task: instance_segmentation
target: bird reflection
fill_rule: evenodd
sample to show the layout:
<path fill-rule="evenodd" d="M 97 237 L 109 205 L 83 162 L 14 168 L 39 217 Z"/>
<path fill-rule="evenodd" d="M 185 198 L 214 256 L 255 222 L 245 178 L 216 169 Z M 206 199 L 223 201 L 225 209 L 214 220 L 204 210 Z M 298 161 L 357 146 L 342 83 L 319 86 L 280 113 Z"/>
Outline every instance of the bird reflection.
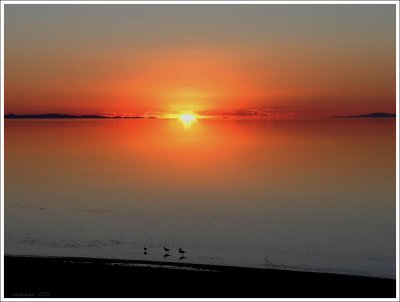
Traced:
<path fill-rule="evenodd" d="M 171 256 L 170 255 L 168 252 L 165 254 L 164 254 L 163 258 L 166 259 L 166 258 Z"/>

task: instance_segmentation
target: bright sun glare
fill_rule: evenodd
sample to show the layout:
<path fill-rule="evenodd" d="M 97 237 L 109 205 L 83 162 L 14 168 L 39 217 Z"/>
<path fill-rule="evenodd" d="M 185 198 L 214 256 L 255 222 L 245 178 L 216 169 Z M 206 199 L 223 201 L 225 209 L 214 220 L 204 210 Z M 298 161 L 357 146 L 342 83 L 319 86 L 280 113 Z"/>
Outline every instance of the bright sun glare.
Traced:
<path fill-rule="evenodd" d="M 196 116 L 194 114 L 190 113 L 184 113 L 180 115 L 179 114 L 179 118 L 182 122 L 187 123 L 191 123 L 196 120 Z"/>
<path fill-rule="evenodd" d="M 181 113 L 178 117 L 178 118 L 184 125 L 185 129 L 189 129 L 196 120 L 197 118 L 195 114 L 186 112 L 187 113 Z"/>

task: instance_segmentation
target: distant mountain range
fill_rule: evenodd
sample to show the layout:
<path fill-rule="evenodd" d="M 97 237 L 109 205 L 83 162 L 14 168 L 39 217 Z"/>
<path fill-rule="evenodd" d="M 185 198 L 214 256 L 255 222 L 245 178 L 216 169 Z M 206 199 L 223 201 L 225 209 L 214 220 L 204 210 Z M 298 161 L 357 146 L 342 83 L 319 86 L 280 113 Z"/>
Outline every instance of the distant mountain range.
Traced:
<path fill-rule="evenodd" d="M 88 119 L 111 118 L 144 118 L 140 116 L 132 116 L 126 117 L 116 116 L 110 117 L 98 115 L 75 115 L 63 114 L 53 113 L 49 113 L 47 114 L 32 114 L 22 115 L 12 114 L 8 114 L 4 115 L 5 119 L 75 119 L 79 118 Z"/>
<path fill-rule="evenodd" d="M 145 118 L 140 116 L 115 116 L 109 117 L 111 116 L 93 115 L 76 115 L 53 113 L 48 113 L 46 114 L 7 114 L 3 117 L 6 119 L 110 119 L 114 118 L 119 119 L 129 119 Z M 333 116 L 333 118 L 395 118 L 396 114 L 381 112 L 374 112 L 376 113 L 363 114 L 359 115 L 339 116 Z M 147 117 L 150 118 L 156 118 L 154 117 Z"/>
<path fill-rule="evenodd" d="M 359 115 L 341 116 L 334 116 L 334 118 L 395 118 L 396 116 L 396 114 L 381 112 L 374 112 L 376 113 L 363 114 Z"/>

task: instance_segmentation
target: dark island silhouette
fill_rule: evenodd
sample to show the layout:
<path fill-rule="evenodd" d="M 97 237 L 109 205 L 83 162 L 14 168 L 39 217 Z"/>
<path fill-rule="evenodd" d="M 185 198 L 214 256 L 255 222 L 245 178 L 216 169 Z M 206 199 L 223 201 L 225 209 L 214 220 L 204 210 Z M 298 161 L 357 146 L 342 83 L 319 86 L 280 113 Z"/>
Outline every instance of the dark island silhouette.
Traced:
<path fill-rule="evenodd" d="M 7 114 L 3 117 L 6 119 L 79 119 L 96 119 L 105 118 L 103 119 L 110 118 L 144 118 L 141 116 L 113 116 L 91 115 L 72 115 L 66 114 L 52 113 L 48 113 L 46 114 L 24 114 L 20 115 L 16 114 Z"/>
<path fill-rule="evenodd" d="M 341 116 L 334 116 L 334 118 L 395 118 L 396 116 L 396 114 L 381 112 L 377 112 L 373 113 L 357 115 Z"/>
<path fill-rule="evenodd" d="M 135 119 L 146 118 L 142 116 L 113 116 L 91 115 L 75 115 L 55 113 L 37 114 L 15 114 L 11 113 L 4 116 L 5 119 Z M 332 116 L 334 118 L 396 118 L 396 114 L 391 113 L 379 112 L 374 112 L 374 113 L 355 115 Z M 149 118 L 155 118 L 157 117 L 151 116 Z"/>

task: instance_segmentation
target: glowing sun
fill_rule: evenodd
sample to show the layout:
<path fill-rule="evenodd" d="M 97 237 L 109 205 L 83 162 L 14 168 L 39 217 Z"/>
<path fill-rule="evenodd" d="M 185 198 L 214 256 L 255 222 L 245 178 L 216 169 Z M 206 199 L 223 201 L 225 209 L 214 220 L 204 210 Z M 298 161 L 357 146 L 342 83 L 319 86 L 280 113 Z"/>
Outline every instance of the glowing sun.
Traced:
<path fill-rule="evenodd" d="M 184 124 L 185 128 L 190 128 L 192 124 L 196 121 L 197 118 L 195 114 L 185 112 L 187 113 L 183 113 L 178 116 L 178 119 Z"/>
<path fill-rule="evenodd" d="M 185 123 L 191 123 L 196 120 L 196 116 L 194 114 L 190 113 L 182 113 L 184 114 L 180 114 L 179 117 L 180 120 Z"/>

